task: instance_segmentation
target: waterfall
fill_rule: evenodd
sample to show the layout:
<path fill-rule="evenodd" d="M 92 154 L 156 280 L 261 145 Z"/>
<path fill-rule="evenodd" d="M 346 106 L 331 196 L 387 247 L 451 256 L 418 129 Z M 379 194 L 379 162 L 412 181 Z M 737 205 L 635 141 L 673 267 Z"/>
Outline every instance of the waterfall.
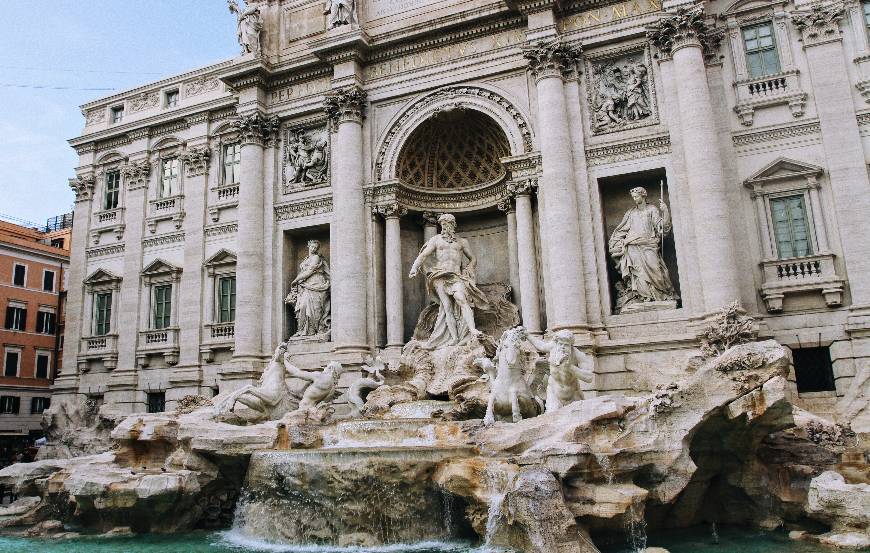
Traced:
<path fill-rule="evenodd" d="M 647 547 L 647 535 L 646 530 L 647 526 L 643 514 L 642 503 L 634 502 L 625 514 L 625 527 L 628 540 L 628 544 L 632 553 L 644 553 Z"/>
<path fill-rule="evenodd" d="M 493 547 L 499 524 L 504 518 L 502 511 L 504 501 L 512 483 L 511 475 L 488 465 L 485 471 L 485 477 L 490 499 L 487 516 L 486 530 L 484 540 L 484 547 L 489 549 Z"/>
<path fill-rule="evenodd" d="M 596 460 L 600 467 L 607 481 L 607 485 L 612 485 L 614 481 L 614 474 L 612 468 L 611 458 L 607 455 L 595 453 Z"/>

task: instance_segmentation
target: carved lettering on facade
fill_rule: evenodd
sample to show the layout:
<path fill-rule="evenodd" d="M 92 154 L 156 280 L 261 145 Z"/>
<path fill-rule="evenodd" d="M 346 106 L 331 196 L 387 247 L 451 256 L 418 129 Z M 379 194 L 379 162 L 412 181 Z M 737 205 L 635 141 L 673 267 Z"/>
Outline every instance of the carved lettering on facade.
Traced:
<path fill-rule="evenodd" d="M 426 51 L 410 54 L 367 66 L 365 70 L 367 79 L 374 79 L 384 77 L 405 71 L 427 67 L 473 55 L 524 43 L 526 38 L 520 30 L 512 30 L 493 35 L 431 49 Z"/>
<path fill-rule="evenodd" d="M 269 97 L 269 104 L 272 105 L 284 103 L 300 98 L 319 94 L 330 89 L 330 78 L 322 78 L 278 88 L 271 91 Z"/>
<path fill-rule="evenodd" d="M 616 22 L 628 18 L 655 12 L 662 10 L 661 0 L 630 0 L 624 2 L 581 12 L 563 19 L 562 24 L 565 32 Z"/>

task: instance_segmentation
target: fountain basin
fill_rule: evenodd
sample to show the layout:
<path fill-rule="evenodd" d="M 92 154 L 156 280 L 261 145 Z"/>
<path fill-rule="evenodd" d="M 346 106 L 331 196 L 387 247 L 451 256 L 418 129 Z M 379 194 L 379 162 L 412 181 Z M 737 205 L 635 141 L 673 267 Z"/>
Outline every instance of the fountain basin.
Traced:
<path fill-rule="evenodd" d="M 388 448 L 393 447 L 415 447 L 419 446 L 436 447 L 464 446 L 468 439 L 463 433 L 459 424 L 451 422 L 443 422 L 425 418 L 421 419 L 364 420 L 342 421 L 323 431 L 323 448 L 374 447 Z"/>

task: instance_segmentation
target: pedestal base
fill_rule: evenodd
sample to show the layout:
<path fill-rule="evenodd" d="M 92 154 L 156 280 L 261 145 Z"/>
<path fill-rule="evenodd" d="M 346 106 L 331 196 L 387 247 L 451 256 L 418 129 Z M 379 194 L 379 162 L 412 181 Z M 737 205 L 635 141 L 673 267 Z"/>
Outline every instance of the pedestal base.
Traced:
<path fill-rule="evenodd" d="M 628 304 L 621 309 L 619 314 L 628 314 L 641 312 L 665 310 L 671 310 L 676 309 L 678 303 L 674 300 L 669 300 L 665 301 L 641 302 Z"/>

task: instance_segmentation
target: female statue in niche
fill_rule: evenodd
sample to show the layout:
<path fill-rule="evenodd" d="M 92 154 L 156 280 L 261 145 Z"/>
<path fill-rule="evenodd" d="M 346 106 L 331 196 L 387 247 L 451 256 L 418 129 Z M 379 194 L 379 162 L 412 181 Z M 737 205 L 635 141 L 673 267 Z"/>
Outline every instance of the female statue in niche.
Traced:
<path fill-rule="evenodd" d="M 309 255 L 301 262 L 297 276 L 290 282 L 290 292 L 285 300 L 286 303 L 294 305 L 294 309 L 297 328 L 293 338 L 300 338 L 318 336 L 324 337 L 330 331 L 330 300 L 329 296 L 330 278 L 328 262 L 320 253 L 320 242 L 316 240 L 308 240 L 308 247 Z"/>
<path fill-rule="evenodd" d="M 609 241 L 609 252 L 616 262 L 621 276 L 621 281 L 616 284 L 617 296 L 616 313 L 675 308 L 677 296 L 670 279 L 667 267 L 661 255 L 662 238 L 672 230 L 669 210 L 661 198 L 658 207 L 647 203 L 647 191 L 642 187 L 631 188 L 630 193 L 635 205 L 625 213 L 620 223 L 613 232 Z"/>

